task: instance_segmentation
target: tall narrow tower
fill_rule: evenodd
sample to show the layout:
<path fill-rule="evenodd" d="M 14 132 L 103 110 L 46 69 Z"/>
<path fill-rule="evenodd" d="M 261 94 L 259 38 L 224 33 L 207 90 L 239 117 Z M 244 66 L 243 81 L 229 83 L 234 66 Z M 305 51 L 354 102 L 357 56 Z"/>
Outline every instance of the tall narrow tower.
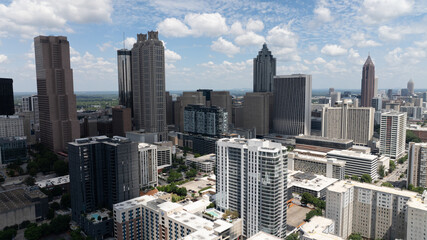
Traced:
<path fill-rule="evenodd" d="M 362 77 L 361 92 L 361 107 L 370 107 L 372 98 L 375 96 L 375 68 L 374 64 L 371 59 L 369 55 L 363 67 Z"/>
<path fill-rule="evenodd" d="M 132 101 L 133 103 L 132 94 L 132 83 L 131 78 L 132 80 L 131 65 L 131 51 L 126 49 L 120 49 L 122 50 L 117 50 L 118 70 L 119 97 L 119 104 L 124 106 L 127 108 L 133 108 Z"/>
<path fill-rule="evenodd" d="M 412 79 L 410 79 L 407 84 L 407 87 L 409 95 L 412 96 L 414 95 L 414 83 Z"/>
<path fill-rule="evenodd" d="M 41 142 L 53 151 L 62 151 L 67 149 L 67 143 L 79 138 L 80 132 L 77 118 L 76 99 L 73 88 L 73 74 L 70 65 L 69 43 L 66 37 L 62 36 L 39 36 L 34 39 L 38 97 L 39 106 Z"/>
<path fill-rule="evenodd" d="M 151 31 L 146 34 L 137 34 L 137 40 L 132 49 L 132 84 L 133 96 L 134 118 L 134 124 L 137 129 L 143 129 L 147 132 L 159 132 L 160 142 L 166 137 L 165 134 L 167 130 L 166 119 L 165 81 L 165 63 L 163 42 L 158 39 L 158 32 Z"/>
<path fill-rule="evenodd" d="M 264 42 L 263 47 L 256 58 L 254 58 L 253 77 L 253 82 L 254 86 L 253 91 L 256 92 L 273 92 L 273 78 L 276 74 L 276 60 L 268 49 L 266 44 Z"/>

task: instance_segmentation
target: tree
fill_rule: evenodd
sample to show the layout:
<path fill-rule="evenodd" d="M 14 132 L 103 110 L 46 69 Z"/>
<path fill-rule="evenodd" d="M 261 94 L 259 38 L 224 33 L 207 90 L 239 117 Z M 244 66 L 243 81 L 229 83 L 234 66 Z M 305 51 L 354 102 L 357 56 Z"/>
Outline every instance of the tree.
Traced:
<path fill-rule="evenodd" d="M 60 208 L 60 204 L 56 202 L 52 202 L 54 203 L 50 204 L 50 208 L 51 208 L 56 211 L 57 210 L 61 209 Z"/>
<path fill-rule="evenodd" d="M 11 240 L 16 236 L 17 232 L 16 228 L 6 228 L 4 229 L 2 230 L 4 231 L 0 231 L 0 240 Z"/>
<path fill-rule="evenodd" d="M 406 143 L 413 142 L 420 143 L 421 141 L 421 139 L 417 136 L 414 134 L 414 132 L 410 130 L 406 130 Z"/>
<path fill-rule="evenodd" d="M 378 170 L 378 173 L 382 179 L 385 175 L 385 169 L 384 165 L 381 165 Z"/>
<path fill-rule="evenodd" d="M 306 214 L 306 219 L 304 220 L 309 221 L 312 217 L 317 216 L 322 216 L 322 210 L 318 208 L 315 208 L 317 209 L 312 210 Z"/>
<path fill-rule="evenodd" d="M 182 174 L 174 170 L 171 170 L 169 174 L 169 176 L 167 180 L 169 183 L 174 182 L 178 180 L 182 179 Z"/>
<path fill-rule="evenodd" d="M 45 223 L 43 223 L 40 227 L 42 234 L 42 236 L 47 236 L 51 234 L 51 228 L 49 224 Z"/>
<path fill-rule="evenodd" d="M 32 177 L 30 176 L 25 179 L 25 184 L 29 186 L 34 186 L 35 184 L 35 179 Z"/>
<path fill-rule="evenodd" d="M 71 208 L 71 198 L 69 193 L 66 193 L 62 195 L 61 199 L 60 204 L 63 209 L 70 208 Z"/>
<path fill-rule="evenodd" d="M 291 234 L 285 238 L 287 239 L 285 240 L 299 240 L 300 238 L 299 239 L 299 234 L 297 233 L 293 233 Z"/>
<path fill-rule="evenodd" d="M 396 167 L 396 165 L 394 161 L 392 160 L 390 160 L 389 166 L 390 164 L 389 169 L 389 171 L 390 173 L 394 171 Z"/>
<path fill-rule="evenodd" d="M 381 186 L 390 187 L 394 188 L 392 187 L 394 187 L 391 183 L 387 182 L 385 182 L 381 184 Z"/>
<path fill-rule="evenodd" d="M 401 164 L 402 164 L 407 160 L 408 156 L 409 155 L 405 155 L 405 156 L 398 159 L 398 163 Z"/>
<path fill-rule="evenodd" d="M 42 236 L 42 229 L 39 227 L 34 223 L 35 224 L 30 224 L 26 229 L 24 233 L 24 237 L 28 240 L 37 240 L 41 238 Z"/>
<path fill-rule="evenodd" d="M 180 188 L 175 192 L 180 196 L 186 196 L 187 194 L 187 189 L 184 187 Z"/>
<path fill-rule="evenodd" d="M 51 221 L 50 225 L 53 233 L 58 234 L 67 231 L 69 228 L 69 223 L 71 219 L 69 215 L 60 215 L 56 217 Z"/>
<path fill-rule="evenodd" d="M 51 219 L 53 219 L 55 214 L 55 210 L 51 208 L 49 208 L 46 218 L 50 220 Z"/>
<path fill-rule="evenodd" d="M 372 179 L 370 175 L 368 174 L 363 174 L 361 177 L 361 182 L 371 183 L 372 181 Z"/>
<path fill-rule="evenodd" d="M 352 233 L 348 238 L 348 240 L 362 240 L 363 239 L 360 234 L 356 233 Z"/>
<path fill-rule="evenodd" d="M 191 178 L 196 176 L 197 174 L 197 170 L 193 168 L 189 170 L 185 173 L 185 174 L 187 178 Z"/>
<path fill-rule="evenodd" d="M 64 161 L 62 160 L 58 160 L 54 162 L 54 164 L 53 168 L 57 176 L 62 176 L 68 174 L 69 170 L 68 168 L 68 164 Z"/>
<path fill-rule="evenodd" d="M 353 175 L 352 174 L 351 179 L 355 181 L 359 181 L 359 177 L 357 175 Z"/>

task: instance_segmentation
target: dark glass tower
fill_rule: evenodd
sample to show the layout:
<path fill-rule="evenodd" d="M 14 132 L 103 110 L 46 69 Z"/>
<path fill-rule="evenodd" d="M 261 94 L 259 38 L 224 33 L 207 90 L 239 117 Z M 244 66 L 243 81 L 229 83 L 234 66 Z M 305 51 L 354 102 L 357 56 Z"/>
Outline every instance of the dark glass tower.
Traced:
<path fill-rule="evenodd" d="M 133 108 L 132 101 L 133 103 L 132 94 L 132 86 L 131 59 L 131 51 L 126 49 L 120 49 L 122 50 L 117 50 L 118 70 L 119 97 L 119 104 L 126 107 L 127 108 Z"/>
<path fill-rule="evenodd" d="M 14 106 L 13 84 L 13 80 L 8 78 L 0 78 L 0 115 L 12 115 L 15 113 Z"/>
<path fill-rule="evenodd" d="M 266 44 L 264 42 L 263 47 L 256 58 L 254 58 L 253 77 L 253 85 L 254 83 L 253 92 L 273 92 L 273 78 L 276 74 L 276 60 L 268 49 Z"/>
<path fill-rule="evenodd" d="M 370 57 L 369 55 L 363 67 L 362 77 L 361 92 L 361 107 L 371 107 L 371 103 L 372 99 L 375 95 L 375 67 Z"/>

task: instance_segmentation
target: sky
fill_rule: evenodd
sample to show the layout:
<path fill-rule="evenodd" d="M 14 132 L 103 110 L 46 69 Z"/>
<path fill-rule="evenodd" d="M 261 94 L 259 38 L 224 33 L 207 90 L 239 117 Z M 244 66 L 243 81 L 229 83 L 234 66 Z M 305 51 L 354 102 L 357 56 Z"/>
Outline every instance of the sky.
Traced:
<path fill-rule="evenodd" d="M 265 42 L 277 61 L 277 75 L 299 73 L 312 74 L 313 89 L 323 89 L 333 87 L 340 89 L 359 89 L 361 84 L 362 66 L 369 53 L 374 62 L 380 89 L 395 88 L 405 88 L 409 79 L 413 78 L 416 88 L 427 88 L 427 0 L 282 0 L 270 1 L 248 0 L 90 0 L 0 0 L 0 77 L 14 78 L 14 92 L 36 92 L 36 81 L 33 38 L 39 35 L 58 35 L 67 36 L 70 43 L 71 65 L 74 75 L 74 90 L 79 91 L 114 91 L 118 90 L 117 73 L 117 49 L 132 48 L 137 34 L 153 30 L 159 31 L 159 38 L 165 43 L 166 73 L 166 90 L 194 90 L 200 88 L 222 89 L 253 88 L 253 60 Z"/>

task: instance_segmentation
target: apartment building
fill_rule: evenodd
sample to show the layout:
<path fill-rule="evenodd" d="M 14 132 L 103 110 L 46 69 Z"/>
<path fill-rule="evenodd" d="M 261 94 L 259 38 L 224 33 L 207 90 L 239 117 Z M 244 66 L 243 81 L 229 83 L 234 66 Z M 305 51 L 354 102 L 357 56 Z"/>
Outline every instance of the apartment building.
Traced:
<path fill-rule="evenodd" d="M 409 143 L 408 160 L 408 178 L 407 185 L 411 184 L 416 187 L 420 186 L 423 187 L 427 187 L 427 143 L 417 143 L 411 142 Z"/>
<path fill-rule="evenodd" d="M 139 184 L 140 188 L 145 188 L 150 186 L 154 187 L 158 185 L 157 158 L 157 147 L 154 145 L 143 143 L 138 143 L 138 149 L 139 165 L 138 163 L 139 171 Z"/>
<path fill-rule="evenodd" d="M 407 118 L 406 113 L 391 112 L 387 113 L 383 113 L 381 116 L 380 141 L 380 154 L 390 157 L 393 159 L 398 159 L 404 156 L 405 152 L 406 128 L 406 124 Z"/>

